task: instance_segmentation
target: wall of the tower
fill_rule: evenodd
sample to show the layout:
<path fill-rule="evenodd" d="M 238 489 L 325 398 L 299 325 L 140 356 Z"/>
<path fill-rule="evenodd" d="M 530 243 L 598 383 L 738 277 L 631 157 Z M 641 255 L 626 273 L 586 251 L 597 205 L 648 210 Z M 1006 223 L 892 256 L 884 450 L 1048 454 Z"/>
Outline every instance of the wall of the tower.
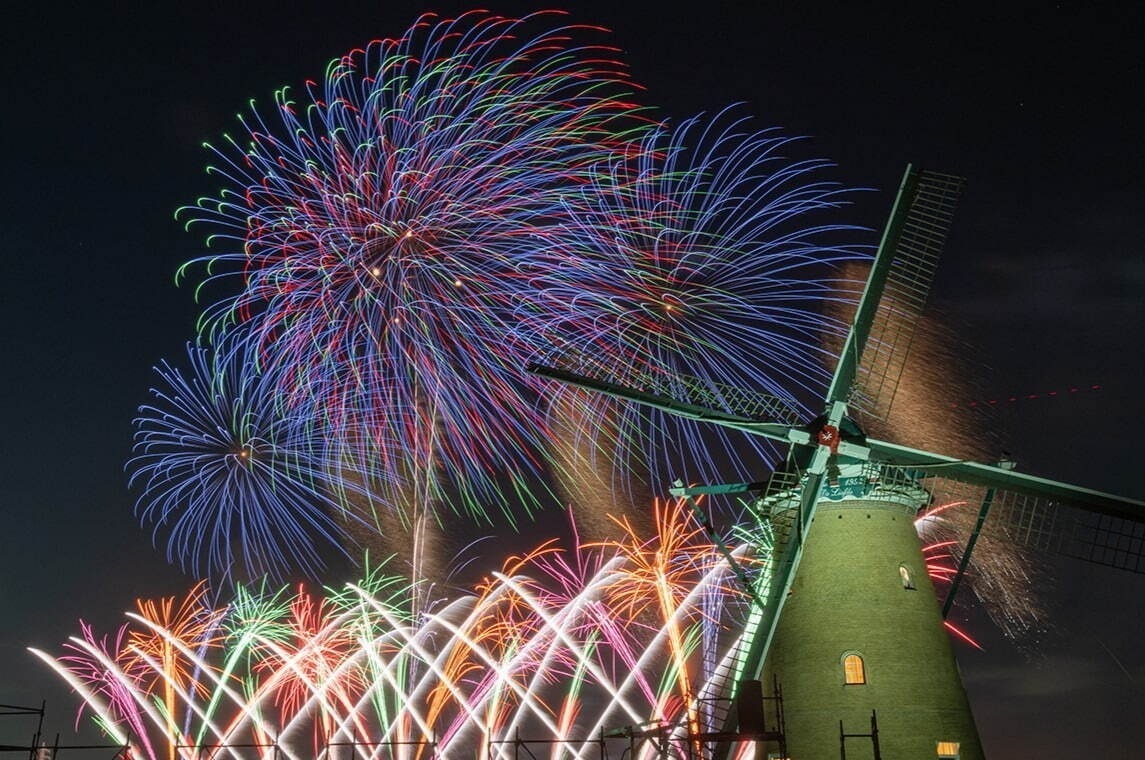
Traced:
<path fill-rule="evenodd" d="M 794 760 L 834 760 L 840 757 L 840 719 L 847 734 L 869 734 L 872 710 L 876 710 L 882 758 L 921 760 L 938 757 L 938 742 L 957 742 L 961 760 L 980 760 L 983 755 L 976 728 L 913 525 L 913 507 L 892 501 L 864 500 L 819 503 L 794 584 L 785 605 L 765 669 L 765 683 L 770 685 L 772 673 L 779 677 L 786 719 L 788 756 Z M 846 740 L 847 760 L 873 759 L 872 741 L 864 737 Z M 851 654 L 861 658 L 863 683 L 846 684 L 844 661 Z"/>

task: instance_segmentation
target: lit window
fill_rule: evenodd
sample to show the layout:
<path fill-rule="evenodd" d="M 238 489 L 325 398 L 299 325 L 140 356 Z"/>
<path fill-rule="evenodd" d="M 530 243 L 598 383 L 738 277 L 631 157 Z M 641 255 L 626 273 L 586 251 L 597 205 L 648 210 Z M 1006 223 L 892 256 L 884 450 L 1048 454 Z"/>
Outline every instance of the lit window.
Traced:
<path fill-rule="evenodd" d="M 864 661 L 858 654 L 850 654 L 845 656 L 843 660 L 844 676 L 844 683 L 848 685 L 857 684 L 866 684 Z"/>
<path fill-rule="evenodd" d="M 939 741 L 937 744 L 937 757 L 941 760 L 957 760 L 960 756 L 960 743 L 951 741 Z"/>
<path fill-rule="evenodd" d="M 907 565 L 903 564 L 899 566 L 899 572 L 903 588 L 909 590 L 913 590 L 917 587 L 915 587 L 910 569 Z"/>

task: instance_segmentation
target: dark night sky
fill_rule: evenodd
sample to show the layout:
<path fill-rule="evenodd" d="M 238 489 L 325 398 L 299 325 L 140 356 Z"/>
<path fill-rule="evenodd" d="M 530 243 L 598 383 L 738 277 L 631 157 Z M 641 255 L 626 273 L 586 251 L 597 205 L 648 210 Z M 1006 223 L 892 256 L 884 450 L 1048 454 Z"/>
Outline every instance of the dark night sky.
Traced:
<path fill-rule="evenodd" d="M 742 101 L 759 123 L 810 137 L 809 151 L 838 161 L 840 179 L 876 189 L 856 210 L 866 225 L 880 227 L 906 162 L 965 175 L 970 181 L 938 276 L 933 303 L 976 347 L 976 358 L 992 369 L 979 383 L 991 395 L 1029 394 L 1099 384 L 1100 390 L 1007 404 L 997 421 L 1002 438 L 1027 472 L 1145 499 L 1140 473 L 1141 376 L 1145 375 L 1145 260 L 1138 232 L 1145 210 L 1143 11 L 1092 10 L 1085 3 L 992 4 L 912 3 L 872 13 L 807 3 L 702 3 L 702 14 L 615 1 L 577 4 L 572 19 L 609 26 L 634 74 L 666 116 L 683 117 Z M 178 359 L 197 315 L 190 290 L 173 285 L 174 269 L 198 251 L 199 241 L 173 220 L 174 208 L 214 189 L 200 144 L 234 128 L 234 116 L 252 98 L 266 104 L 275 88 L 321 75 L 328 60 L 375 37 L 399 35 L 422 10 L 451 14 L 470 6 L 451 4 L 305 2 L 293 3 L 209 3 L 65 8 L 58 4 L 8 11 L 5 23 L 3 309 L 3 547 L 0 558 L 0 704 L 49 702 L 49 731 L 69 732 L 74 704 L 50 673 L 23 651 L 29 644 L 55 652 L 81 616 L 107 631 L 140 596 L 181 593 L 189 583 L 156 552 L 134 518 L 122 468 L 130 447 L 131 421 L 160 358 Z M 1145 741 L 1144 578 L 1062 561 L 1050 597 L 1057 626 L 1030 654 L 992 634 L 984 619 L 969 622 L 989 645 L 983 654 L 961 647 L 958 655 L 990 758 L 1130 757 Z M 0 742 L 25 740 L 33 725 L 0 717 Z M 490 9 L 514 14 L 537 6 L 491 2 Z M 969 401 L 962 387 L 949 388 L 950 403 Z"/>

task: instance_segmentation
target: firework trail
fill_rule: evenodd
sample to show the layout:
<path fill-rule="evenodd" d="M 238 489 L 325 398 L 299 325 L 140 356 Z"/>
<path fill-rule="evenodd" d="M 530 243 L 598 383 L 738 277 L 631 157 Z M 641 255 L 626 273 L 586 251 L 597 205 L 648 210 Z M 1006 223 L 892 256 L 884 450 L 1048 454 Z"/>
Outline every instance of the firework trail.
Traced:
<path fill-rule="evenodd" d="M 115 741 L 130 739 L 138 758 L 197 757 L 209 747 L 226 757 L 404 757 L 514 757 L 517 737 L 534 740 L 565 757 L 598 757 L 602 732 L 655 720 L 675 748 L 685 751 L 688 731 L 719 724 L 709 709 L 734 679 L 748 607 L 725 562 L 680 503 L 655 506 L 656 533 L 568 551 L 551 542 L 509 560 L 463 595 L 438 601 L 417 620 L 411 617 L 406 582 L 374 571 L 361 582 L 320 597 L 302 587 L 290 594 L 240 589 L 228 607 L 204 611 L 194 594 L 187 614 L 132 616 L 117 639 L 99 639 L 88 629 L 72 639 L 59 659 L 35 652 L 78 691 Z M 759 535 L 733 549 L 741 563 L 761 563 Z M 652 744 L 637 745 L 639 757 L 660 756 Z M 715 667 L 699 644 L 713 642 Z M 714 617 L 707 602 L 713 594 L 722 601 Z M 616 739 L 617 751 L 630 740 Z"/>
<path fill-rule="evenodd" d="M 652 130 L 637 150 L 615 157 L 597 171 L 595 184 L 586 188 L 572 247 L 541 250 L 528 269 L 542 296 L 520 308 L 523 323 L 537 335 L 531 341 L 550 348 L 555 364 L 567 366 L 583 361 L 604 363 L 611 377 L 637 376 L 663 381 L 663 395 L 680 399 L 706 393 L 709 406 L 725 405 L 728 388 L 792 399 L 797 411 L 801 400 L 826 388 L 822 332 L 842 332 L 844 324 L 820 314 L 822 302 L 838 293 L 833 277 L 838 262 L 860 257 L 862 250 L 845 242 L 854 228 L 830 223 L 822 215 L 846 204 L 849 192 L 824 177 L 828 162 L 787 158 L 795 139 L 756 129 L 730 111 Z M 607 400 L 584 398 L 585 430 L 598 432 L 595 451 L 619 461 L 618 473 L 648 473 L 653 492 L 660 493 L 678 476 L 694 480 L 741 479 L 775 454 L 757 439 L 726 432 L 723 428 Z M 703 451 L 728 451 L 732 467 L 699 454 Z"/>
<path fill-rule="evenodd" d="M 213 342 L 226 335 L 258 354 L 261 370 L 278 379 L 288 406 L 313 406 L 329 469 L 353 474 L 369 497 L 357 510 L 395 509 L 408 528 L 419 533 L 446 508 L 484 520 L 499 510 L 512 520 L 548 499 L 540 478 L 550 438 L 532 381 L 521 370 L 531 353 L 521 341 L 512 313 L 532 285 L 518 273 L 521 257 L 567 236 L 577 188 L 589 182 L 589 170 L 622 144 L 625 131 L 641 126 L 626 93 L 633 89 L 612 50 L 591 40 L 600 29 L 562 24 L 554 11 L 513 20 L 475 11 L 448 21 L 424 15 L 400 39 L 376 41 L 331 63 L 323 83 L 309 82 L 299 97 L 282 89 L 268 118 L 254 110 L 240 118 L 243 137 L 214 149 L 225 189 L 182 212 L 191 225 L 204 225 L 217 252 L 184 265 L 183 273 L 206 269 L 201 288 L 231 292 L 205 309 L 200 331 Z"/>
<path fill-rule="evenodd" d="M 152 390 L 155 402 L 141 407 L 135 422 L 135 455 L 127 464 L 131 485 L 140 489 L 136 509 L 143 522 L 152 524 L 155 536 L 166 535 L 168 559 L 197 574 L 236 579 L 264 577 L 283 579 L 296 567 L 312 575 L 325 566 L 324 550 L 347 552 L 350 543 L 338 512 L 350 485 L 331 482 L 325 462 L 314 456 L 315 444 L 307 434 L 306 411 L 282 409 L 274 383 L 239 352 L 217 352 L 187 345 L 187 372 L 165 362 L 154 369 L 162 383 Z"/>

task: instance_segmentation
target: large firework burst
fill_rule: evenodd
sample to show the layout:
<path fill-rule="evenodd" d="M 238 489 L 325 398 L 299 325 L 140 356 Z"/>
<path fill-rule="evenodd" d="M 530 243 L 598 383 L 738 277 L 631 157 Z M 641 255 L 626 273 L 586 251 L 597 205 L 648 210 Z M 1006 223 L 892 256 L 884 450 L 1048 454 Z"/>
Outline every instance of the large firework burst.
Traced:
<path fill-rule="evenodd" d="M 609 49 L 588 41 L 598 29 L 555 24 L 553 12 L 511 20 L 477 11 L 449 21 L 423 17 L 398 39 L 376 41 L 331 63 L 323 84 L 309 83 L 299 99 L 285 89 L 278 93 L 272 118 L 253 110 L 241 118 L 243 137 L 215 150 L 225 189 L 184 212 L 191 223 L 207 225 L 218 252 L 198 260 L 230 294 L 207 307 L 201 326 L 211 340 L 230 335 L 256 351 L 263 371 L 279 378 L 282 393 L 314 403 L 330 469 L 357 472 L 374 497 L 411 518 L 446 506 L 481 517 L 498 509 L 512 518 L 543 500 L 538 478 L 549 436 L 533 390 L 521 370 L 528 356 L 512 313 L 531 285 L 517 269 L 523 256 L 554 245 L 569 229 L 572 208 L 593 167 L 610 155 L 639 122 L 624 94 L 633 88 Z"/>

